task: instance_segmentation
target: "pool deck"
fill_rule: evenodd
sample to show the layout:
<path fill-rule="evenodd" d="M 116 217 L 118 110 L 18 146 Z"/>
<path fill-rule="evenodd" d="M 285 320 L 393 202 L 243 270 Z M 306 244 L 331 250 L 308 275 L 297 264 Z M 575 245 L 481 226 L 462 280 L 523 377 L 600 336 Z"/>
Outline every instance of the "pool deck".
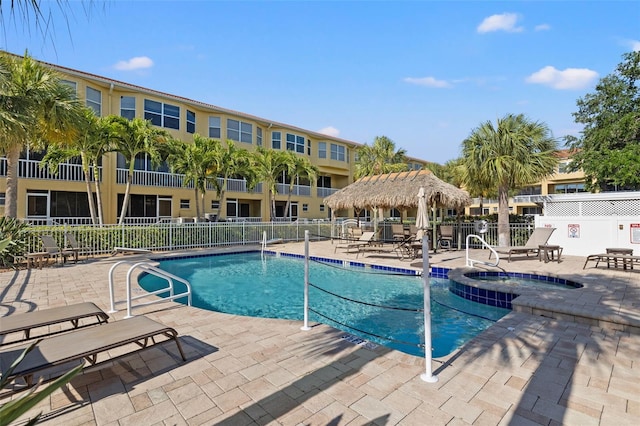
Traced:
<path fill-rule="evenodd" d="M 563 256 L 562 262 L 540 262 L 535 258 L 500 263 L 506 271 L 554 275 L 586 284 L 582 289 L 528 295 L 515 310 L 450 356 L 434 360 L 433 367 L 440 381 L 426 384 L 419 376 L 425 372 L 425 360 L 381 347 L 354 344 L 340 337 L 345 333 L 316 323 L 310 331 L 300 331 L 302 322 L 242 317 L 201 310 L 168 302 L 133 310 L 177 329 L 188 361 L 181 361 L 173 344 L 161 345 L 89 369 L 39 404 L 30 414 L 42 411 L 44 425 L 374 425 L 536 425 L 637 425 L 640 417 L 640 270 L 607 269 L 606 265 L 582 269 L 586 257 Z M 139 255 L 120 255 L 71 265 L 0 273 L 0 316 L 87 301 L 109 310 L 108 272 L 115 261 L 145 259 Z M 421 261 L 400 260 L 391 253 L 369 253 L 364 257 L 345 253 L 328 242 L 311 242 L 310 255 L 407 268 L 421 268 Z M 464 268 L 464 251 L 447 251 L 431 254 L 430 265 L 448 268 Z M 301 254 L 305 250 L 301 242 L 269 246 L 272 251 Z M 116 299 L 123 300 L 126 267 L 117 269 Z M 126 312 L 121 308 L 110 320 L 122 320 Z M 4 392 L 0 403 L 21 395 Z M 474 258 L 486 259 L 487 251 L 474 251 Z M 118 356 L 123 350 L 112 350 L 109 355 Z"/>

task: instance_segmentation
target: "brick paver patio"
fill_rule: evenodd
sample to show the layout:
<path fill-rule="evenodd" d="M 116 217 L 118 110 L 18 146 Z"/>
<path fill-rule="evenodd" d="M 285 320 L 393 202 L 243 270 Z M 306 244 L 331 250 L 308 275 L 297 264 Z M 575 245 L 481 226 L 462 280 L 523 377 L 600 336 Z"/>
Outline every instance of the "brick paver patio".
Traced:
<path fill-rule="evenodd" d="M 528 295 L 526 303 L 451 355 L 433 362 L 439 381 L 432 385 L 421 380 L 425 360 L 381 347 L 371 349 L 342 340 L 343 332 L 324 325 L 315 325 L 311 331 L 300 331 L 301 322 L 235 316 L 197 309 L 168 302 L 134 310 L 177 329 L 188 360 L 182 363 L 173 344 L 161 345 L 87 370 L 29 413 L 43 412 L 43 424 L 54 425 L 377 425 L 495 425 L 500 424 L 633 425 L 640 424 L 640 271 L 588 267 L 582 271 L 583 257 L 564 256 L 562 262 L 543 263 L 533 258 L 500 263 L 508 271 L 553 274 L 586 284 L 584 288 L 563 292 L 566 296 Z M 96 259 L 74 265 L 0 273 L 0 315 L 89 301 L 109 310 L 108 271 L 115 261 L 140 257 L 122 256 Z M 464 250 L 432 254 L 431 265 L 449 268 L 464 266 Z M 420 267 L 420 261 L 402 261 L 389 254 L 370 253 L 358 261 L 404 267 Z M 330 241 L 311 243 L 311 255 L 355 260 L 355 254 L 335 253 Z M 282 252 L 303 253 L 303 245 L 290 243 L 270 247 Z M 119 301 L 124 298 L 124 284 L 116 289 Z M 121 309 L 111 320 L 121 320 L 126 313 Z M 124 283 L 124 267 L 117 278 Z M 4 394 L 2 402 L 14 396 Z M 113 350 L 111 357 L 124 352 Z"/>

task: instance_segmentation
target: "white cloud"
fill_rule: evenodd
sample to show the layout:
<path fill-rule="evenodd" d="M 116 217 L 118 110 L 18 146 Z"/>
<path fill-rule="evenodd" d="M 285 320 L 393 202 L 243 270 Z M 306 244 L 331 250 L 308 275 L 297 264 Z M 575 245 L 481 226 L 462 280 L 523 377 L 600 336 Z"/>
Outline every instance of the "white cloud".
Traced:
<path fill-rule="evenodd" d="M 141 56 L 139 57 L 134 57 L 130 59 L 125 61 L 121 61 L 117 62 L 114 66 L 115 69 L 123 71 L 129 71 L 149 68 L 153 66 L 153 61 L 149 57 L 145 56 Z"/>
<path fill-rule="evenodd" d="M 551 29 L 551 26 L 548 24 L 538 24 L 540 25 L 536 25 L 534 29 L 536 31 L 546 31 Z"/>
<path fill-rule="evenodd" d="M 438 80 L 433 77 L 425 77 L 417 78 L 411 77 L 407 77 L 403 79 L 406 83 L 435 88 L 449 88 L 453 86 L 445 80 Z"/>
<path fill-rule="evenodd" d="M 477 32 L 482 34 L 485 33 L 498 31 L 515 32 L 521 32 L 524 28 L 520 26 L 515 26 L 520 17 L 517 13 L 504 13 L 490 16 L 484 19 L 481 24 L 477 28 Z"/>
<path fill-rule="evenodd" d="M 552 66 L 547 66 L 525 78 L 526 83 L 541 84 L 557 89 L 566 90 L 577 89 L 581 89 L 586 87 L 590 84 L 598 77 L 598 73 L 592 70 L 584 68 L 568 68 L 564 70 L 559 70 Z"/>
<path fill-rule="evenodd" d="M 333 126 L 329 126 L 319 130 L 318 133 L 319 133 L 334 137 L 338 137 L 340 133 L 340 131 L 334 127 Z"/>
<path fill-rule="evenodd" d="M 640 40 L 627 40 L 626 43 L 632 50 L 636 52 L 640 51 Z"/>

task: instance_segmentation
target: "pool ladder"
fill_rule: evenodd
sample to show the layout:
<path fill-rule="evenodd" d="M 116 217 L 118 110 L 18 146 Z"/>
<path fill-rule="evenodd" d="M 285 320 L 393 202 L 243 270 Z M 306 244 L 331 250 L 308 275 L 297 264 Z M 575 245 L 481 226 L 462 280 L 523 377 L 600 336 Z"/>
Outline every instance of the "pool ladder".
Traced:
<path fill-rule="evenodd" d="M 497 252 L 479 235 L 473 234 L 469 234 L 466 238 L 466 266 L 473 268 L 476 263 L 482 264 L 488 266 L 497 267 L 499 263 L 499 256 Z M 474 238 L 481 242 L 482 245 L 487 248 L 495 255 L 496 259 L 495 263 L 491 263 L 493 262 L 471 259 L 469 251 L 471 238 Z"/>
<path fill-rule="evenodd" d="M 132 301 L 149 296 L 169 292 L 169 296 L 162 298 L 142 303 L 137 304 L 136 307 L 159 303 L 169 300 L 174 300 L 180 298 L 187 297 L 187 303 L 190 307 L 192 303 L 192 291 L 190 283 L 186 280 L 154 266 L 153 264 L 147 261 L 143 262 L 136 262 L 124 260 L 116 263 L 110 268 L 109 273 L 110 313 L 118 312 L 115 306 L 116 302 L 114 294 L 114 276 L 115 270 L 118 266 L 127 264 L 132 266 L 128 270 L 126 278 L 126 292 L 127 314 L 125 318 L 132 318 Z M 132 275 L 135 270 L 141 270 L 149 274 L 165 279 L 168 283 L 167 287 L 155 291 L 132 297 L 131 294 L 131 279 Z M 174 281 L 180 282 L 186 286 L 186 291 L 175 295 Z"/>

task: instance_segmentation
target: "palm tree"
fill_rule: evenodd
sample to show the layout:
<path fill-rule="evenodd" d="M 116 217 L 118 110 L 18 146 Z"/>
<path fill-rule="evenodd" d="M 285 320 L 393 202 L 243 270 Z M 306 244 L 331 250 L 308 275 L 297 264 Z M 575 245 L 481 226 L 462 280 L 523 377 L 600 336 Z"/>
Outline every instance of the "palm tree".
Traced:
<path fill-rule="evenodd" d="M 277 187 L 278 178 L 282 175 L 282 173 L 287 167 L 286 165 L 288 160 L 285 152 L 261 147 L 257 147 L 252 160 L 253 172 L 255 175 L 255 180 L 264 182 L 269 191 L 270 205 L 270 220 L 273 221 L 276 216 L 275 197 L 278 192 Z"/>
<path fill-rule="evenodd" d="M 286 152 L 288 159 L 286 163 L 286 172 L 290 179 L 287 201 L 285 208 L 285 212 L 290 218 L 290 212 L 289 210 L 291 202 L 291 197 L 294 190 L 294 186 L 298 179 L 306 179 L 312 182 L 316 181 L 318 173 L 318 168 L 314 165 L 306 158 L 302 157 L 291 151 Z"/>
<path fill-rule="evenodd" d="M 217 181 L 217 154 L 220 150 L 220 144 L 219 140 L 204 137 L 198 134 L 194 134 L 193 139 L 193 143 L 187 143 L 177 140 L 171 140 L 168 145 L 168 150 L 169 154 L 167 160 L 173 172 L 184 174 L 185 178 L 184 185 L 192 183 L 195 191 L 196 214 L 198 218 L 203 217 L 205 208 L 204 203 L 206 192 L 207 183 Z"/>
<path fill-rule="evenodd" d="M 52 173 L 56 173 L 60 164 L 71 159 L 80 158 L 86 186 L 89 208 L 93 223 L 102 226 L 104 222 L 101 198 L 100 171 L 100 163 L 102 158 L 111 148 L 111 144 L 114 137 L 112 127 L 107 119 L 97 117 L 91 108 L 84 108 L 84 121 L 76 138 L 64 146 L 51 146 L 42 160 L 42 165 L 47 165 Z M 94 204 L 93 192 L 91 185 L 92 180 L 95 187 L 96 199 Z"/>
<path fill-rule="evenodd" d="M 499 206 L 498 211 L 498 245 L 503 246 L 510 246 L 508 197 L 510 190 L 532 184 L 552 174 L 557 166 L 557 143 L 545 123 L 529 121 L 524 115 L 509 114 L 497 120 L 496 127 L 489 120 L 473 130 L 470 136 L 463 141 L 463 162 L 467 175 L 467 182 L 474 182 L 481 188 L 493 188 L 497 190 Z"/>
<path fill-rule="evenodd" d="M 108 122 L 114 127 L 114 140 L 113 151 L 117 152 L 123 155 L 128 168 L 126 188 L 118 224 L 122 224 L 127 212 L 131 186 L 133 180 L 135 160 L 138 155 L 145 154 L 149 156 L 154 167 L 158 166 L 161 160 L 160 156 L 161 152 L 160 145 L 168 139 L 168 135 L 165 131 L 155 128 L 149 120 L 144 120 L 140 118 L 135 118 L 131 120 L 117 116 L 108 116 Z"/>
<path fill-rule="evenodd" d="M 222 209 L 225 203 L 225 199 L 227 184 L 229 178 L 241 176 L 246 177 L 250 177 L 251 163 L 251 155 L 246 149 L 238 148 L 232 140 L 226 140 L 226 147 L 219 143 L 215 158 L 217 163 L 216 168 L 219 179 L 215 179 L 213 182 L 219 202 L 217 217 L 220 218 Z M 250 182 L 251 178 L 246 180 Z"/>
<path fill-rule="evenodd" d="M 395 144 L 392 140 L 385 136 L 380 136 L 375 138 L 373 144 L 370 146 L 366 144 L 357 149 L 358 158 L 354 177 L 358 179 L 364 176 L 376 175 L 381 174 L 404 171 L 408 170 L 406 152 L 403 148 L 396 151 Z"/>
<path fill-rule="evenodd" d="M 25 147 L 42 148 L 48 144 L 65 142 L 73 138 L 82 119 L 81 106 L 71 88 L 61 82 L 59 75 L 53 70 L 41 65 L 26 54 L 23 58 L 16 58 L 7 54 L 0 54 L 0 152 L 7 157 L 7 172 L 5 216 L 15 218 L 17 214 L 17 200 L 18 166 L 20 154 Z"/>

